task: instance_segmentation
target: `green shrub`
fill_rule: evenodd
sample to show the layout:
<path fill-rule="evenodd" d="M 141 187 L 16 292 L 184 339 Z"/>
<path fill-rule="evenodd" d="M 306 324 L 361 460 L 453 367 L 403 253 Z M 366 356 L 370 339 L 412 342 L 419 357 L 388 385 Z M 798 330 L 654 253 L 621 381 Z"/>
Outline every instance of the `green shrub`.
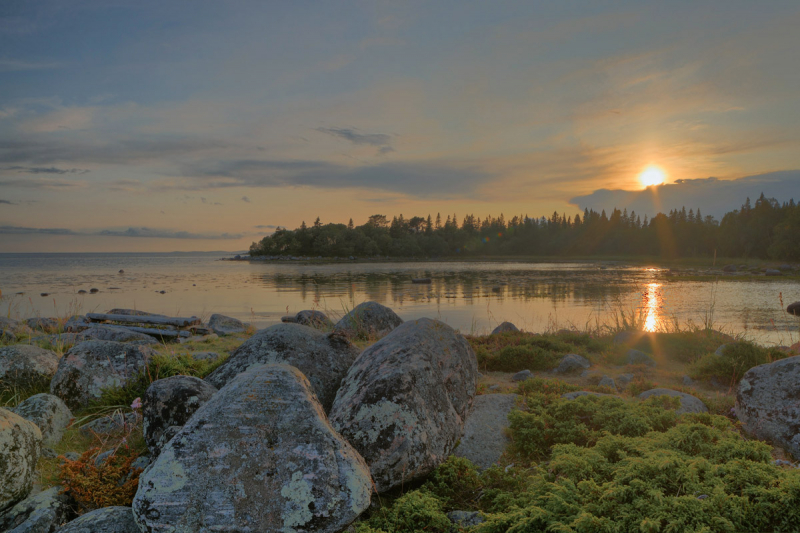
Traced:
<path fill-rule="evenodd" d="M 629 347 L 653 354 L 658 358 L 665 358 L 687 363 L 694 362 L 710 352 L 714 352 L 719 346 L 731 340 L 729 336 L 714 330 L 700 330 L 696 331 L 683 331 L 667 333 L 646 333 Z"/>
<path fill-rule="evenodd" d="M 502 334 L 469 338 L 475 352 L 480 368 L 491 371 L 515 372 L 526 369 L 537 371 L 549 370 L 555 367 L 563 356 L 569 353 L 576 353 L 586 356 L 591 352 L 598 353 L 604 348 L 605 344 L 586 335 L 577 334 L 551 335 L 536 335 L 519 332 L 511 332 Z"/>
<path fill-rule="evenodd" d="M 382 531 L 396 533 L 415 533 L 419 532 L 444 533 L 449 533 L 452 524 L 443 511 L 443 503 L 433 495 L 423 490 L 416 490 L 407 493 L 396 500 L 388 511 L 384 512 L 377 511 L 368 522 L 366 526 L 358 529 L 358 533 L 375 533 Z"/>
<path fill-rule="evenodd" d="M 733 386 L 740 381 L 746 372 L 751 368 L 785 358 L 789 355 L 775 348 L 768 349 L 749 342 L 737 342 L 725 346 L 722 350 L 721 355 L 709 354 L 692 364 L 687 371 L 691 378 L 708 380 L 714 377 L 727 385 Z"/>

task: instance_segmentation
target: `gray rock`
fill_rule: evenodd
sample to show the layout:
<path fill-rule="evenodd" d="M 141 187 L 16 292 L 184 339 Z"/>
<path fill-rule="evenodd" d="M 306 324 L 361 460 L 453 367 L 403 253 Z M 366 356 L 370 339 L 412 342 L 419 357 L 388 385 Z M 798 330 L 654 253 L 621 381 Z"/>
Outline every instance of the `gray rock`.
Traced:
<path fill-rule="evenodd" d="M 158 458 L 140 477 L 139 488 L 133 503 L 135 518 L 141 530 L 151 532 L 184 531 L 291 531 L 340 532 L 369 506 L 372 486 L 366 463 L 346 441 L 332 429 L 305 376 L 296 368 L 286 365 L 259 365 L 237 376 L 197 411 L 178 434 L 166 444 Z"/>
<path fill-rule="evenodd" d="M 641 331 L 633 331 L 625 330 L 617 333 L 613 338 L 612 343 L 616 345 L 632 345 L 645 334 Z"/>
<path fill-rule="evenodd" d="M 20 323 L 18 320 L 7 317 L 0 316 L 0 330 L 7 331 L 11 331 L 15 330 L 19 327 Z"/>
<path fill-rule="evenodd" d="M 10 330 L 0 330 L 0 341 L 5 342 L 10 344 L 17 343 L 18 339 L 15 333 Z"/>
<path fill-rule="evenodd" d="M 337 334 L 328 334 L 307 326 L 296 324 L 277 324 L 259 331 L 235 350 L 233 354 L 205 379 L 217 388 L 221 388 L 238 374 L 254 364 L 288 364 L 297 368 L 306 375 L 325 410 L 329 411 L 341 381 L 358 355 L 360 351 L 344 337 Z"/>
<path fill-rule="evenodd" d="M 96 435 L 103 436 L 108 435 L 135 427 L 139 422 L 138 416 L 133 412 L 123 413 L 118 411 L 110 415 L 100 417 L 80 427 L 80 431 L 85 435 Z"/>
<path fill-rule="evenodd" d="M 208 327 L 216 334 L 220 336 L 230 335 L 245 332 L 248 326 L 248 325 L 237 319 L 220 314 L 212 314 L 208 322 Z"/>
<path fill-rule="evenodd" d="M 46 446 L 56 446 L 61 440 L 65 430 L 71 422 L 73 415 L 65 403 L 59 397 L 45 393 L 40 393 L 26 399 L 13 409 L 15 413 L 38 426 L 42 434 L 43 442 Z"/>
<path fill-rule="evenodd" d="M 447 513 L 447 516 L 453 524 L 462 528 L 475 526 L 483 523 L 485 520 L 481 513 L 476 511 L 472 512 L 458 510 Z M 459 531 L 458 529 L 453 531 Z"/>
<path fill-rule="evenodd" d="M 41 448 L 42 438 L 41 432 L 37 426 L 8 410 L 0 408 L 0 512 L 4 511 L 9 507 L 26 498 L 32 489 Z"/>
<path fill-rule="evenodd" d="M 610 377 L 606 375 L 604 375 L 601 379 L 598 384 L 598 386 L 603 387 L 609 388 L 615 391 L 617 390 L 617 387 L 615 381 Z"/>
<path fill-rule="evenodd" d="M 688 375 L 684 375 L 682 379 L 682 382 L 684 386 L 691 386 L 695 383 L 694 382 Z"/>
<path fill-rule="evenodd" d="M 69 520 L 72 516 L 71 507 L 73 503 L 67 495 L 61 493 L 61 487 L 53 487 L 29 497 L 15 505 L 0 515 L 0 530 L 9 533 L 50 533 Z"/>
<path fill-rule="evenodd" d="M 695 397 L 685 393 L 665 388 L 656 388 L 641 393 L 638 398 L 643 400 L 653 396 L 667 396 L 680 398 L 680 407 L 676 410 L 676 414 L 693 413 L 704 413 L 709 411 L 702 401 Z"/>
<path fill-rule="evenodd" d="M 626 355 L 626 364 L 631 365 L 640 365 L 655 366 L 656 364 L 654 360 L 647 353 L 633 349 L 629 349 Z"/>
<path fill-rule="evenodd" d="M 800 457 L 800 406 L 798 406 L 798 383 L 800 383 L 800 355 L 751 368 L 740 381 L 737 393 L 735 408 L 737 417 L 742 423 L 745 430 L 757 438 L 769 441 L 784 448 L 796 457 Z"/>
<path fill-rule="evenodd" d="M 618 376 L 615 381 L 621 387 L 626 387 L 635 377 L 635 375 L 631 373 L 625 373 Z"/>
<path fill-rule="evenodd" d="M 58 457 L 58 453 L 53 449 L 48 447 L 45 447 L 41 449 L 41 455 L 42 457 L 50 459 Z"/>
<path fill-rule="evenodd" d="M 158 444 L 166 429 L 172 426 L 183 426 L 200 406 L 207 402 L 217 391 L 216 387 L 196 377 L 179 375 L 155 381 L 147 389 L 142 399 L 143 425 L 143 432 L 146 443 L 152 455 L 157 456 L 159 452 Z"/>
<path fill-rule="evenodd" d="M 199 361 L 206 360 L 213 361 L 218 359 L 222 356 L 218 352 L 208 351 L 203 351 L 201 352 L 194 352 L 191 354 L 194 360 Z"/>
<path fill-rule="evenodd" d="M 523 381 L 529 379 L 533 377 L 533 374 L 530 370 L 527 369 L 514 373 L 511 379 L 515 382 Z"/>
<path fill-rule="evenodd" d="M 355 337 L 366 338 L 372 336 L 384 336 L 403 323 L 402 319 L 389 308 L 371 300 L 358 305 L 337 322 L 333 329 L 349 337 Z"/>
<path fill-rule="evenodd" d="M 296 323 L 319 329 L 331 329 L 334 325 L 332 321 L 328 318 L 326 314 L 320 311 L 312 310 L 304 310 L 299 312 L 295 315 L 285 316 L 281 318 L 282 322 L 287 323 Z"/>
<path fill-rule="evenodd" d="M 75 338 L 75 342 L 80 342 L 88 340 L 99 340 L 119 342 L 123 342 L 142 341 L 149 344 L 156 344 L 157 342 L 153 337 L 144 333 L 133 331 L 123 326 L 105 325 L 95 325 L 76 334 Z"/>
<path fill-rule="evenodd" d="M 519 332 L 519 329 L 512 323 L 506 321 L 497 326 L 491 333 L 492 335 L 504 333 L 509 332 Z"/>
<path fill-rule="evenodd" d="M 557 367 L 553 371 L 554 373 L 561 374 L 570 373 L 589 368 L 591 364 L 587 359 L 577 354 L 568 354 L 562 358 Z"/>
<path fill-rule="evenodd" d="M 101 508 L 87 513 L 61 527 L 54 533 L 141 533 L 141 531 L 135 523 L 131 507 L 114 506 Z"/>
<path fill-rule="evenodd" d="M 76 452 L 67 452 L 62 455 L 66 458 L 71 461 L 76 461 L 80 459 L 81 456 L 82 455 Z"/>
<path fill-rule="evenodd" d="M 69 332 L 78 332 L 82 331 L 91 327 L 92 323 L 89 319 L 82 315 L 78 315 L 71 317 L 65 322 L 64 327 L 64 331 Z"/>
<path fill-rule="evenodd" d="M 793 304 L 788 305 L 786 310 L 789 314 L 797 316 L 800 316 L 800 301 L 796 302 L 791 303 Z"/>
<path fill-rule="evenodd" d="M 765 271 L 765 275 L 768 276 L 782 276 L 782 272 L 780 270 L 774 269 L 766 269 Z"/>
<path fill-rule="evenodd" d="M 146 368 L 148 359 L 154 352 L 150 347 L 110 341 L 85 341 L 71 348 L 59 361 L 58 368 L 50 384 L 51 393 L 61 398 L 71 408 L 86 406 L 94 398 L 100 398 L 103 389 L 113 387 L 121 387 Z"/>
<path fill-rule="evenodd" d="M 25 320 L 25 324 L 29 327 L 34 330 L 47 331 L 52 331 L 58 329 L 59 324 L 57 319 L 51 318 L 45 318 L 36 317 Z"/>
<path fill-rule="evenodd" d="M 486 469 L 497 463 L 505 450 L 509 440 L 505 433 L 509 425 L 507 417 L 509 412 L 515 407 L 517 399 L 521 396 L 515 394 L 487 394 L 477 396 L 474 400 L 472 409 L 466 419 L 464 434 L 453 454 L 468 459 L 480 469 Z"/>
<path fill-rule="evenodd" d="M 115 315 L 136 316 L 147 316 L 162 317 L 166 315 L 147 312 L 133 309 L 119 308 L 115 308 L 110 310 L 107 314 Z"/>
<path fill-rule="evenodd" d="M 43 386 L 56 372 L 60 360 L 56 353 L 36 346 L 24 344 L 0 347 L 0 388 L 8 387 L 35 388 Z"/>
<path fill-rule="evenodd" d="M 721 356 L 723 355 L 726 349 L 729 345 L 730 344 L 722 344 L 715 350 L 714 355 Z"/>
<path fill-rule="evenodd" d="M 365 350 L 352 365 L 337 394 L 330 415 L 331 424 L 359 451 L 369 465 L 378 492 L 383 492 L 425 476 L 446 459 L 463 433 L 464 421 L 473 401 L 477 384 L 477 363 L 475 355 L 467 340 L 445 323 L 424 318 L 405 323 Z"/>
<path fill-rule="evenodd" d="M 561 398 L 569 400 L 573 400 L 580 397 L 585 396 L 608 397 L 618 397 L 615 395 L 593 392 L 591 391 L 574 391 L 562 395 Z"/>

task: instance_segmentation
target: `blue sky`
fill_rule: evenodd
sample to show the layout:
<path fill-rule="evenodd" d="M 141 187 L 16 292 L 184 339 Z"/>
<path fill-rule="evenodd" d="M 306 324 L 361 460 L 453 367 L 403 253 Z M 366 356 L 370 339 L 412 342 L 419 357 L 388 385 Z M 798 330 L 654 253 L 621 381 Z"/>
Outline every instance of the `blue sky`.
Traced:
<path fill-rule="evenodd" d="M 704 208 L 710 215 L 736 207 L 756 188 L 785 201 L 800 190 L 800 5 L 796 1 L 552 2 L 166 2 L 112 1 L 7 1 L 0 4 L 0 251 L 39 251 L 243 249 L 278 225 L 293 227 L 320 216 L 323 221 L 362 223 L 370 214 L 541 214 L 638 205 L 646 211 L 637 174 L 653 163 L 668 173 L 663 202 Z"/>

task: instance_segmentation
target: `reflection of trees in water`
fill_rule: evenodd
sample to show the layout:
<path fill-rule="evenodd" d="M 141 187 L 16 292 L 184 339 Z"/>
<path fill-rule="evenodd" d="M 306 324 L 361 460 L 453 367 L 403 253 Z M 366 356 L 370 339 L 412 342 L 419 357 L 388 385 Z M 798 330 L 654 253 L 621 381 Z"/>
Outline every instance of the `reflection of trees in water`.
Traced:
<path fill-rule="evenodd" d="M 298 292 L 304 301 L 344 300 L 349 301 L 370 300 L 400 304 L 407 302 L 426 301 L 437 302 L 458 299 L 471 303 L 482 300 L 547 300 L 557 303 L 572 301 L 595 304 L 618 301 L 626 294 L 641 290 L 642 284 L 649 279 L 642 271 L 553 270 L 543 271 L 495 271 L 483 270 L 446 272 L 421 269 L 417 271 L 387 272 L 339 272 L 332 274 L 298 274 L 287 273 L 254 275 L 254 282 L 280 292 Z M 432 278 L 431 284 L 412 284 L 412 278 Z"/>

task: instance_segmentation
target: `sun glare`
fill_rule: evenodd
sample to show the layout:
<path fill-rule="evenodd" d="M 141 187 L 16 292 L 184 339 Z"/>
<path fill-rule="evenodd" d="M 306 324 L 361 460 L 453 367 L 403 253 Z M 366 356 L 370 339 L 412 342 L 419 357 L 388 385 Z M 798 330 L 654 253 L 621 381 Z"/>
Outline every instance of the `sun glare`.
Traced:
<path fill-rule="evenodd" d="M 666 178 L 666 174 L 662 168 L 652 165 L 647 167 L 644 171 L 639 174 L 639 179 L 644 188 L 656 185 L 660 185 L 664 183 Z"/>

